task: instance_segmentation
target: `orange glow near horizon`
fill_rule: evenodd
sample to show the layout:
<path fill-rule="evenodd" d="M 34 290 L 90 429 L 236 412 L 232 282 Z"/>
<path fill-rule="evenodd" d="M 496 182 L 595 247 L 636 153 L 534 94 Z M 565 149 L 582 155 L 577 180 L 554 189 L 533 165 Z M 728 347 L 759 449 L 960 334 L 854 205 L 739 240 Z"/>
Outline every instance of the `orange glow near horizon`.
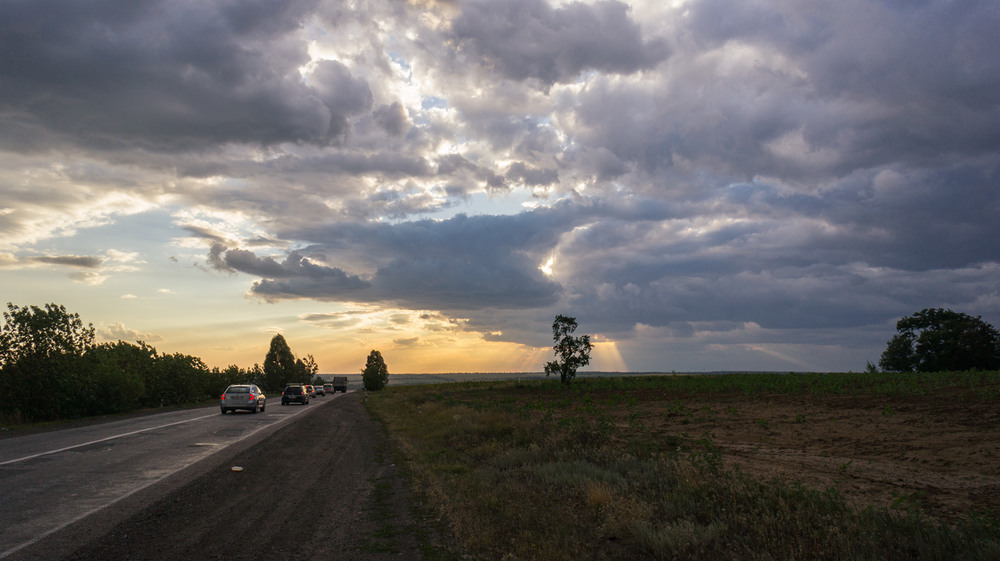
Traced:
<path fill-rule="evenodd" d="M 612 341 L 602 341 L 594 343 L 590 367 L 594 370 L 600 371 L 617 372 L 627 372 L 628 368 L 617 346 L 616 342 Z"/>
<path fill-rule="evenodd" d="M 205 347 L 205 339 L 192 332 L 165 332 L 166 341 L 152 344 L 161 353 L 179 352 L 199 357 L 210 367 L 226 367 L 230 365 L 249 368 L 256 364 L 263 364 L 271 339 L 276 332 L 281 332 L 295 356 L 301 358 L 312 354 L 322 373 L 360 373 L 370 350 L 378 350 L 386 360 L 390 373 L 523 372 L 540 372 L 553 353 L 549 347 L 533 347 L 507 342 L 486 340 L 480 332 L 457 330 L 443 332 L 418 328 L 410 330 L 369 328 L 351 329 L 319 329 L 309 326 L 293 326 L 289 329 L 236 333 L 211 341 L 211 347 Z"/>

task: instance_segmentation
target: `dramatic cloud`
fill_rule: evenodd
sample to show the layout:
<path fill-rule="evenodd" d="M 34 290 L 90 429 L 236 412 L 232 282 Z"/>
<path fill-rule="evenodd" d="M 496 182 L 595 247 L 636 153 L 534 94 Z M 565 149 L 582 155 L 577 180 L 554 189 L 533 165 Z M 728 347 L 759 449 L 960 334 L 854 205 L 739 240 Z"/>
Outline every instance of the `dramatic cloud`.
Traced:
<path fill-rule="evenodd" d="M 30 261 L 41 263 L 83 268 L 97 268 L 101 266 L 102 260 L 98 258 L 90 256 L 79 256 L 72 255 L 68 256 L 38 256 L 29 258 Z"/>
<path fill-rule="evenodd" d="M 184 318 L 185 331 L 226 327 L 293 321 L 318 342 L 335 329 L 360 346 L 391 345 L 410 359 L 460 343 L 519 350 L 526 364 L 547 348 L 553 314 L 566 313 L 618 355 L 610 365 L 640 369 L 802 368 L 857 369 L 876 359 L 898 318 L 926 307 L 950 307 L 1000 325 L 1000 188 L 1000 6 L 995 1 L 845 2 L 618 1 L 476 0 L 344 3 L 336 0 L 240 1 L 29 2 L 0 2 L 0 264 L 10 298 L 50 300 L 53 292 L 86 301 L 105 293 L 109 317 L 94 320 L 132 325 L 197 303 L 213 319 Z M 49 274 L 67 266 L 75 283 Z"/>
<path fill-rule="evenodd" d="M 61 137 L 115 150 L 135 146 L 152 150 L 187 151 L 237 141 L 267 145 L 287 141 L 325 144 L 346 134 L 346 116 L 363 108 L 370 94 L 332 61 L 317 68 L 316 89 L 302 81 L 298 68 L 309 61 L 305 43 L 290 37 L 315 7 L 314 0 L 273 3 L 228 3 L 140 1 L 128 4 L 106 1 L 82 6 L 69 0 L 49 3 L 12 2 L 3 9 L 5 54 L 0 61 L 0 105 L 7 149 L 38 148 Z M 347 92 L 330 93 L 345 82 L 352 86 Z"/>
<path fill-rule="evenodd" d="M 600 1 L 592 5 L 576 2 L 554 10 L 545 0 L 514 0 L 503 2 L 480 0 L 462 3 L 462 15 L 451 24 L 459 42 L 468 45 L 489 64 L 495 65 L 504 76 L 516 80 L 536 79 L 544 86 L 575 80 L 580 73 L 586 70 L 626 74 L 653 67 L 669 55 L 665 40 L 657 39 L 644 44 L 640 27 L 628 17 L 628 5 L 617 1 Z"/>

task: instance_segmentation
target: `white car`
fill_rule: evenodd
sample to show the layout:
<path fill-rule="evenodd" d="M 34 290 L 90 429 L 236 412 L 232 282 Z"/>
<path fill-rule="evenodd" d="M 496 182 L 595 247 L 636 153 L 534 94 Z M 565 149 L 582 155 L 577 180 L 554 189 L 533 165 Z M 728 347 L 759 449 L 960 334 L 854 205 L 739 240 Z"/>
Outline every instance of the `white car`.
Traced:
<path fill-rule="evenodd" d="M 255 385 L 230 385 L 221 396 L 220 401 L 221 410 L 222 414 L 241 409 L 248 410 L 252 413 L 263 412 L 266 406 L 266 397 L 262 391 Z"/>

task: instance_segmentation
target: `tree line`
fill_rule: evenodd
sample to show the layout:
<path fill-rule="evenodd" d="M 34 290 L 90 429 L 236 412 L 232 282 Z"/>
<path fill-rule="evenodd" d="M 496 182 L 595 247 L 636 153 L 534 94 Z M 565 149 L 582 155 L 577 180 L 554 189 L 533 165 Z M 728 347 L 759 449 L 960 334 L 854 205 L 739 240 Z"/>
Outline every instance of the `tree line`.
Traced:
<path fill-rule="evenodd" d="M 245 369 L 232 365 L 222 369 L 207 367 L 200 358 L 180 353 L 161 353 L 141 340 L 135 344 L 121 341 L 96 344 L 94 325 L 83 323 L 78 314 L 68 312 L 64 306 L 53 304 L 20 307 L 8 302 L 0 332 L 0 419 L 14 423 L 43 421 L 119 413 L 139 409 L 193 404 L 217 397 L 231 384 L 257 384 L 267 393 L 278 392 L 289 382 L 310 383 L 319 371 L 312 354 L 303 359 L 295 357 L 281 334 L 273 337 L 263 365 Z"/>
<path fill-rule="evenodd" d="M 200 358 L 180 353 L 161 353 L 141 340 L 135 344 L 121 341 L 96 344 L 93 324 L 84 324 L 78 314 L 68 312 L 64 306 L 53 304 L 20 307 L 8 302 L 0 332 L 0 420 L 8 422 L 33 422 L 119 413 L 139 409 L 193 404 L 217 397 L 231 384 L 256 384 L 267 393 L 279 393 L 288 383 L 320 383 L 318 367 L 312 355 L 297 359 L 281 333 L 273 336 L 262 366 L 256 363 L 250 370 L 231 365 L 223 369 L 207 367 Z M 896 334 L 888 343 L 877 367 L 869 362 L 869 371 L 920 372 L 1000 369 L 1000 333 L 983 319 L 945 309 L 926 309 L 898 321 Z M 546 375 L 559 374 L 562 384 L 569 385 L 578 369 L 589 364 L 592 345 L 588 335 L 573 336 L 578 324 L 574 318 L 557 314 L 552 326 L 556 359 L 544 365 Z M 365 390 L 380 390 L 387 385 L 389 373 L 382 355 L 372 349 L 361 375 Z"/>

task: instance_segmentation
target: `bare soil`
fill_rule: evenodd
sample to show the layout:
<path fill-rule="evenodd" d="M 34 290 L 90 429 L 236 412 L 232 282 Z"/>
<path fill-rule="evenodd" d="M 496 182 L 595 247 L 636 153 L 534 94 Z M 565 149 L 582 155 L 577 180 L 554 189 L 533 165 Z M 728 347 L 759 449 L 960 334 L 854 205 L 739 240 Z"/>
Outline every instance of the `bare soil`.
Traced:
<path fill-rule="evenodd" d="M 357 394 L 347 394 L 332 403 L 289 423 L 261 441 L 231 457 L 213 459 L 215 467 L 121 521 L 105 533 L 93 537 L 62 559 L 73 561 L 261 559 L 265 560 L 346 559 L 365 561 L 420 560 L 435 547 L 433 531 L 418 514 L 405 483 L 406 479 L 393 460 L 383 427 L 369 416 Z"/>
<path fill-rule="evenodd" d="M 938 394 L 888 398 L 869 396 L 803 395 L 777 395 L 751 398 L 741 395 L 698 395 L 668 401 L 652 392 L 640 400 L 640 407 L 651 409 L 643 418 L 657 420 L 646 428 L 665 438 L 701 439 L 707 434 L 720 451 L 724 462 L 760 479 L 779 478 L 819 489 L 833 488 L 857 507 L 907 508 L 916 506 L 945 522 L 972 513 L 1000 514 L 1000 409 L 996 402 L 986 403 L 954 390 Z"/>

